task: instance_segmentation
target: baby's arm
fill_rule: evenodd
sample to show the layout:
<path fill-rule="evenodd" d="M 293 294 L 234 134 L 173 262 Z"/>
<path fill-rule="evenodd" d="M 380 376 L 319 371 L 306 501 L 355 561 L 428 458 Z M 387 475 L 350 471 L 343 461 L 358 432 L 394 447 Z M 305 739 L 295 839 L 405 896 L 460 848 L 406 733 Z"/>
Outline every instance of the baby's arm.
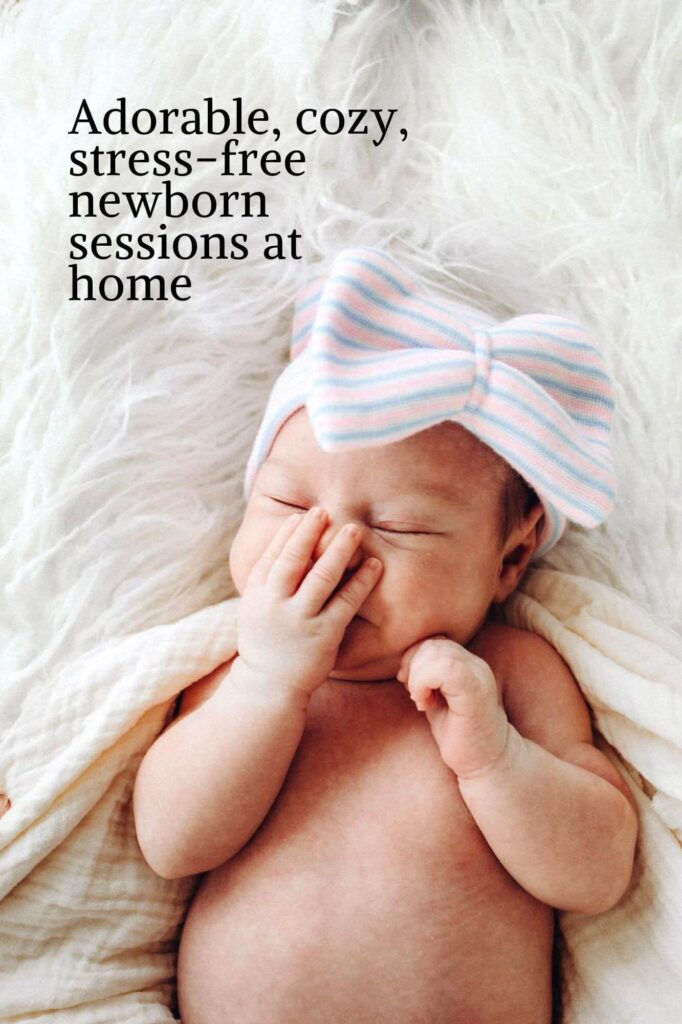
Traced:
<path fill-rule="evenodd" d="M 251 572 L 240 603 L 237 626 L 239 654 L 228 669 L 224 666 L 185 691 L 180 715 L 148 750 L 138 771 L 134 794 L 135 822 L 141 849 L 150 866 L 163 877 L 178 877 L 210 870 L 228 860 L 248 841 L 263 820 L 280 789 L 303 732 L 309 695 L 330 675 L 344 631 L 380 576 L 378 560 L 366 560 L 337 591 L 361 535 L 352 525 L 339 531 L 321 557 L 311 567 L 312 555 L 327 516 L 310 510 L 305 516 L 294 515 L 284 523 Z"/>
<path fill-rule="evenodd" d="M 248 841 L 263 820 L 280 789 L 305 727 L 307 697 L 293 688 L 259 691 L 258 681 L 238 657 L 228 666 L 223 666 L 184 691 L 179 715 L 151 747 L 142 761 L 134 788 L 134 811 L 138 840 L 147 862 L 161 877 L 172 878 L 207 871 L 228 860 Z"/>
<path fill-rule="evenodd" d="M 435 650 L 422 649 L 421 665 L 408 654 L 409 690 L 426 712 L 443 757 L 457 775 L 461 795 L 495 855 L 515 879 L 531 894 L 556 908 L 596 914 L 613 906 L 626 890 L 631 874 L 638 823 L 628 788 L 606 757 L 593 746 L 589 715 L 574 678 L 556 651 L 540 637 L 504 626 L 489 627 L 471 646 L 477 655 L 445 639 L 431 641 L 457 650 L 441 649 L 438 664 Z M 437 688 L 443 696 L 428 695 L 428 677 L 447 680 Z M 495 665 L 499 688 L 488 663 Z"/>

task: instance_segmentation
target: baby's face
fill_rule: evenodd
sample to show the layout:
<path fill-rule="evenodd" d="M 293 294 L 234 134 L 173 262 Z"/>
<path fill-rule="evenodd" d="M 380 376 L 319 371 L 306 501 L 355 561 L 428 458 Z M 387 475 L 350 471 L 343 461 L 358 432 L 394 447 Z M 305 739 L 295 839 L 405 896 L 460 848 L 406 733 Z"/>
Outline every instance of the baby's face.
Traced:
<path fill-rule="evenodd" d="M 320 504 L 327 512 L 328 523 L 312 556 L 316 561 L 345 522 L 355 522 L 363 531 L 358 551 L 349 565 L 349 571 L 371 554 L 381 559 L 383 574 L 346 630 L 332 677 L 356 680 L 377 680 L 395 677 L 403 652 L 412 644 L 434 634 L 444 634 L 464 645 L 474 636 L 484 620 L 491 602 L 505 598 L 509 588 L 501 579 L 503 548 L 499 537 L 500 483 L 488 451 L 460 425 L 442 424 L 388 445 L 330 454 L 318 448 L 306 411 L 301 408 L 284 424 L 257 475 L 242 523 L 230 551 L 230 567 L 237 590 L 243 593 L 250 571 L 279 527 L 292 512 Z"/>

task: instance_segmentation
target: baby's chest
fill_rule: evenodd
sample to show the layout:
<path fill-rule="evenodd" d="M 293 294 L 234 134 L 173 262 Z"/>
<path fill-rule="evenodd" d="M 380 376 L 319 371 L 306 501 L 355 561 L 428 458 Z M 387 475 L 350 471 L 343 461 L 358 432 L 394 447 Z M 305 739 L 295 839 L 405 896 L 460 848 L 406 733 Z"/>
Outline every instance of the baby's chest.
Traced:
<path fill-rule="evenodd" d="M 322 852 L 330 864 L 381 864 L 381 874 L 433 868 L 442 871 L 446 866 L 455 872 L 491 859 L 491 853 L 461 798 L 455 776 L 443 763 L 425 716 L 417 711 L 403 687 L 397 683 L 345 684 L 329 682 L 314 694 L 309 710 L 306 730 L 277 800 L 252 843 L 253 855 L 268 848 L 283 856 L 288 853 L 297 864 L 318 861 Z"/>
<path fill-rule="evenodd" d="M 310 704 L 307 728 L 276 802 L 254 837 L 234 859 L 206 876 L 187 918 L 180 953 L 180 983 L 186 1004 L 218 1008 L 232 1006 L 239 1019 L 277 1024 L 319 1022 L 320 1005 L 329 1008 L 329 1020 L 390 1020 L 394 1023 L 497 1020 L 524 1022 L 548 1021 L 549 951 L 551 940 L 551 912 L 540 906 L 511 879 L 492 853 L 460 797 L 456 779 L 442 761 L 425 717 L 417 712 L 401 686 L 386 684 L 327 684 Z M 253 992 L 263 992 L 263 978 L 267 978 L 266 1005 L 253 1008 Z M 510 958 L 509 935 L 515 938 Z"/>

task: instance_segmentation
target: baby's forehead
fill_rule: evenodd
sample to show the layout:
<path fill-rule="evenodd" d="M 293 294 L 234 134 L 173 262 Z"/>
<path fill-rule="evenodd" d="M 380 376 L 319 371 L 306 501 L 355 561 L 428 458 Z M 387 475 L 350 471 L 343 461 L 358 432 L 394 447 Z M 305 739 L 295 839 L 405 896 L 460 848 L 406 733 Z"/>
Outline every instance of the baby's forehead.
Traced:
<path fill-rule="evenodd" d="M 356 448 L 340 453 L 325 453 L 317 443 L 306 409 L 299 409 L 283 426 L 275 439 L 265 465 L 295 469 L 297 477 L 313 477 L 322 472 L 334 472 L 345 477 L 361 476 L 371 485 L 374 480 L 377 488 L 390 479 L 403 493 L 409 488 L 421 492 L 424 498 L 453 497 L 498 487 L 505 478 L 506 464 L 498 455 L 460 424 L 449 422 L 440 423 L 388 444 Z"/>

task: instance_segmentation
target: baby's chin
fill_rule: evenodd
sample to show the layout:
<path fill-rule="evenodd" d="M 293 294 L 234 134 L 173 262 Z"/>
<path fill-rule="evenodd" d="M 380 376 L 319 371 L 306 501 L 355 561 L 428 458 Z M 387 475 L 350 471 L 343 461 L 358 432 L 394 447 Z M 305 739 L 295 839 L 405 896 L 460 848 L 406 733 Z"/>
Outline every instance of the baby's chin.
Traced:
<path fill-rule="evenodd" d="M 377 644 L 377 637 L 368 633 L 373 628 L 364 620 L 355 618 L 350 624 L 340 645 L 334 668 L 328 677 L 332 680 L 364 682 L 394 680 L 399 666 L 400 655 L 381 649 L 381 645 Z"/>

